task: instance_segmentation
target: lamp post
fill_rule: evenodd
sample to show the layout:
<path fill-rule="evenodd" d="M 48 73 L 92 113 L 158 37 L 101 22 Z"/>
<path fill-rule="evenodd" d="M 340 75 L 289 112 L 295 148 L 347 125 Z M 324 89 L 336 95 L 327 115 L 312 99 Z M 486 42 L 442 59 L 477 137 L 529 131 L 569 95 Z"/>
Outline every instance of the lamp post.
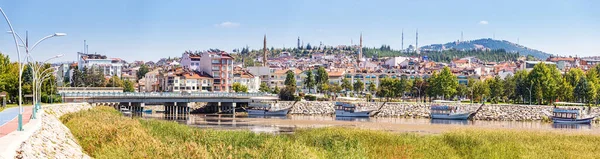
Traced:
<path fill-rule="evenodd" d="M 529 105 L 531 105 L 532 101 L 531 96 L 532 98 L 532 92 L 530 88 L 526 88 L 529 92 Z"/>
<path fill-rule="evenodd" d="M 0 11 L 8 25 L 10 30 L 9 33 L 11 33 L 13 37 L 18 58 L 19 68 L 19 90 L 18 97 L 19 95 L 18 101 L 19 109 L 18 120 L 18 124 L 17 131 L 23 131 L 22 114 L 23 114 L 22 99 L 22 75 L 24 67 L 25 66 L 24 61 L 21 61 L 21 53 L 20 51 L 18 39 L 22 42 L 21 43 L 25 44 L 25 50 L 27 55 L 29 55 L 30 50 L 36 47 L 39 43 L 49 38 L 59 36 L 64 36 L 67 34 L 63 33 L 56 33 L 45 37 L 37 41 L 30 49 L 27 42 L 22 39 L 14 30 L 10 21 L 5 13 L 1 7 L 0 6 Z"/>

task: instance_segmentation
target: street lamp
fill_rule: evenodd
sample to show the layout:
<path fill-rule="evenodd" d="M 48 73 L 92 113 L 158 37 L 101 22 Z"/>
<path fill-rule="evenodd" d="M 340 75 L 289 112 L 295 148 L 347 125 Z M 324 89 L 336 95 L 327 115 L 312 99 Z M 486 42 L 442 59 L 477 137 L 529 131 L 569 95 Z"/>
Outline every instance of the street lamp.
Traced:
<path fill-rule="evenodd" d="M 18 126 L 17 131 L 23 131 L 22 114 L 23 114 L 22 99 L 22 75 L 24 67 L 24 61 L 21 61 L 21 54 L 18 41 L 17 38 L 25 45 L 26 54 L 29 55 L 30 50 L 34 48 L 42 41 L 52 37 L 60 36 L 64 36 L 67 34 L 63 33 L 54 33 L 53 35 L 44 37 L 35 43 L 31 49 L 29 47 L 27 42 L 25 41 L 15 32 L 13 27 L 10 21 L 5 13 L 1 7 L 0 6 L 0 11 L 6 21 L 8 26 L 9 26 L 10 32 L 12 34 L 16 49 L 18 57 L 19 69 L 19 94 L 18 103 L 19 107 L 18 122 Z"/>
<path fill-rule="evenodd" d="M 529 99 L 529 104 L 530 106 L 532 102 L 531 95 L 532 97 L 532 92 L 530 88 L 526 88 L 529 92 L 529 96 L 530 94 Z"/>

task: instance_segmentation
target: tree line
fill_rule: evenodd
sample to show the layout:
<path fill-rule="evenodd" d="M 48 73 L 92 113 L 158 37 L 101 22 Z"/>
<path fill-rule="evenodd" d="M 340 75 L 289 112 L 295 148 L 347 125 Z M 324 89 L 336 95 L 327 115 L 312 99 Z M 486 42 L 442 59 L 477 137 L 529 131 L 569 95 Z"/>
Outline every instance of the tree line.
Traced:
<path fill-rule="evenodd" d="M 18 103 L 19 75 L 19 63 L 15 62 L 11 62 L 9 56 L 0 53 L 0 92 L 6 92 L 7 94 L 8 103 Z M 23 96 L 28 95 L 33 93 L 33 75 L 34 73 L 33 66 L 41 68 L 37 70 L 38 74 L 51 67 L 50 64 L 35 63 L 31 63 L 24 66 L 22 77 L 22 93 L 24 101 L 28 100 Z M 54 76 L 50 76 L 42 82 L 41 85 L 41 102 L 47 103 L 51 101 L 56 102 L 61 102 L 61 97 L 57 93 L 56 84 L 56 80 Z"/>

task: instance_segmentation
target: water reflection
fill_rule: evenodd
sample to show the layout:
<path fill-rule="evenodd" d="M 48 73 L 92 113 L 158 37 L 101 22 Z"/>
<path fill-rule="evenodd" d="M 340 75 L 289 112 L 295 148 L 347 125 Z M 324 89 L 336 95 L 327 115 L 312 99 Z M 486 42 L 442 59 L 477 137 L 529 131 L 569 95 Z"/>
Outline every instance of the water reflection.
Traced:
<path fill-rule="evenodd" d="M 368 117 L 337 117 L 336 115 L 335 120 L 344 121 L 354 121 L 365 122 L 369 122 L 370 120 L 370 118 Z"/>
<path fill-rule="evenodd" d="M 551 125 L 553 126 L 551 127 L 558 129 L 592 129 L 592 128 L 591 124 L 569 124 L 559 123 L 555 123 Z"/>
<path fill-rule="evenodd" d="M 431 124 L 446 124 L 463 125 L 469 125 L 469 121 L 467 120 L 454 120 L 438 119 L 431 119 Z"/>
<path fill-rule="evenodd" d="M 288 119 L 288 116 L 276 116 L 260 115 L 248 115 L 248 118 L 259 118 L 274 119 Z"/>

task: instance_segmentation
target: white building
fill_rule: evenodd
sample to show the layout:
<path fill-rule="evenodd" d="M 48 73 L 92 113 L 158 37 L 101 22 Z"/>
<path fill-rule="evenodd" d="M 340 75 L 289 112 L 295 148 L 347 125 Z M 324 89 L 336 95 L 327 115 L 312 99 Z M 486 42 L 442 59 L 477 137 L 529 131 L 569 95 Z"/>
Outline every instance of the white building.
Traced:
<path fill-rule="evenodd" d="M 385 64 L 389 66 L 390 67 L 404 67 L 408 66 L 409 62 L 410 62 L 410 58 L 408 57 L 403 57 L 399 56 L 397 57 L 393 57 L 385 61 Z"/>
<path fill-rule="evenodd" d="M 160 68 L 159 68 L 145 74 L 144 79 L 144 84 L 146 93 L 147 92 L 155 92 L 159 91 L 159 82 L 158 80 Z"/>
<path fill-rule="evenodd" d="M 247 86 L 248 90 L 248 92 L 259 92 L 259 88 L 261 83 L 261 79 L 257 76 L 255 76 L 245 71 L 238 71 L 233 74 L 233 82 L 235 83 L 239 83 L 242 85 L 243 85 Z"/>
<path fill-rule="evenodd" d="M 200 66 L 200 64 L 201 54 L 191 53 L 185 52 L 187 53 L 183 53 L 180 63 L 183 68 L 192 70 L 197 71 Z"/>
<path fill-rule="evenodd" d="M 105 76 L 112 76 L 117 75 L 115 76 L 121 77 L 123 63 L 122 65 L 121 59 L 115 58 L 108 58 L 104 55 L 96 54 L 87 54 L 79 52 L 78 53 L 78 69 L 81 70 L 86 67 L 89 69 L 93 68 L 102 71 Z"/>

